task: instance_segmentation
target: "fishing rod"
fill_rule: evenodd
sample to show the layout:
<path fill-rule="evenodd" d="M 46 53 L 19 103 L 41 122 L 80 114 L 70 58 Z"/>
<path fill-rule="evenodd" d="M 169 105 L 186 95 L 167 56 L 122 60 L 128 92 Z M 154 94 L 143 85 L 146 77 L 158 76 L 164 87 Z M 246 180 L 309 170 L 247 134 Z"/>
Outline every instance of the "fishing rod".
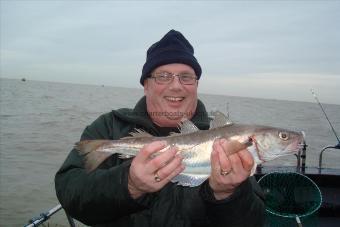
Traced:
<path fill-rule="evenodd" d="M 29 222 L 29 224 L 24 226 L 25 227 L 34 227 L 39 225 L 46 221 L 51 216 L 55 213 L 62 209 L 62 208 L 61 204 L 58 204 L 58 205 L 54 207 L 48 211 L 43 213 L 41 213 L 39 217 L 32 218 Z"/>
<path fill-rule="evenodd" d="M 58 204 L 58 205 L 52 208 L 46 212 L 40 214 L 40 216 L 38 217 L 33 218 L 29 220 L 29 224 L 28 224 L 23 227 L 36 227 L 40 225 L 46 221 L 54 214 L 62 209 L 62 208 L 61 204 Z M 67 214 L 66 215 L 70 225 L 70 227 L 75 227 L 75 224 L 72 218 Z"/>
<path fill-rule="evenodd" d="M 333 133 L 337 139 L 338 141 L 338 145 L 336 146 L 340 146 L 340 141 L 338 136 L 334 128 L 327 115 L 323 107 L 315 93 L 313 89 L 311 89 L 311 91 L 315 99 L 323 112 L 333 132 Z"/>
<path fill-rule="evenodd" d="M 334 146 L 327 146 L 322 149 L 320 153 L 319 160 L 319 172 L 321 171 L 322 163 L 322 155 L 325 150 L 331 148 L 336 149 L 340 149 L 340 141 L 338 136 L 334 128 L 327 115 L 325 111 L 316 94 L 312 88 L 311 91 L 314 97 L 321 109 L 329 124 L 338 142 L 338 144 Z"/>

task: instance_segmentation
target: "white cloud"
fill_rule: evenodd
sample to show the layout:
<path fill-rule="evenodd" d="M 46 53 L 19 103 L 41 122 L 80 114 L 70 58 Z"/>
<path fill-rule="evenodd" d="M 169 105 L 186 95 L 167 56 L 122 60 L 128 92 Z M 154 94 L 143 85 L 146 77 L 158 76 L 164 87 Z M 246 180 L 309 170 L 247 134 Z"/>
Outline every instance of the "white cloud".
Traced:
<path fill-rule="evenodd" d="M 277 99 L 314 102 L 314 100 L 309 89 L 313 89 L 321 95 L 323 102 L 327 103 L 340 104 L 340 91 L 337 86 L 340 84 L 340 79 L 339 75 L 300 74 L 270 73 L 272 74 L 259 74 L 239 76 L 219 76 L 207 75 L 206 78 L 202 78 L 199 85 L 200 92 L 205 93 L 222 94 L 226 95 L 250 97 Z"/>
<path fill-rule="evenodd" d="M 250 1 L 183 1 L 160 2 L 150 1 L 84 1 L 3 1 L 1 8 L 1 46 L 1 77 L 20 77 L 25 74 L 32 79 L 85 83 L 107 84 L 131 87 L 139 87 L 138 79 L 145 59 L 146 49 L 154 42 L 158 40 L 171 28 L 182 31 L 195 48 L 196 56 L 204 69 L 200 89 L 205 92 L 270 98 L 304 100 L 311 101 L 309 91 L 312 87 L 324 94 L 327 101 L 340 104 L 336 87 L 339 83 L 340 71 L 340 30 L 336 29 L 339 23 L 340 2 L 336 1 L 319 2 L 291 1 L 286 2 Z"/>

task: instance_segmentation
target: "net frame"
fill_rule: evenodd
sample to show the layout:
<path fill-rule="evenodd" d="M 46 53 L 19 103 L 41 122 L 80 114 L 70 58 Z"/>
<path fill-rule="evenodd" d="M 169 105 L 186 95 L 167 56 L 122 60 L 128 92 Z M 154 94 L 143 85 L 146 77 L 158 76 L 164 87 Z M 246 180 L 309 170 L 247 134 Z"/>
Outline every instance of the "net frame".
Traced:
<path fill-rule="evenodd" d="M 315 206 L 309 211 L 303 214 L 301 214 L 287 213 L 274 211 L 273 209 L 269 209 L 267 205 L 266 206 L 266 212 L 267 212 L 272 215 L 279 217 L 288 218 L 292 218 L 296 219 L 296 217 L 300 218 L 304 218 L 312 215 L 317 211 L 318 211 L 321 206 L 322 202 L 322 196 L 321 191 L 314 181 L 313 181 L 308 177 L 307 176 L 300 173 L 294 172 L 277 172 L 277 171 L 266 174 L 259 179 L 258 182 L 262 189 L 261 182 L 262 182 L 268 178 L 273 176 L 274 175 L 284 175 L 289 178 L 289 175 L 296 177 L 298 177 L 307 182 L 315 189 L 317 193 L 316 194 L 318 197 L 318 202 L 316 206 Z"/>

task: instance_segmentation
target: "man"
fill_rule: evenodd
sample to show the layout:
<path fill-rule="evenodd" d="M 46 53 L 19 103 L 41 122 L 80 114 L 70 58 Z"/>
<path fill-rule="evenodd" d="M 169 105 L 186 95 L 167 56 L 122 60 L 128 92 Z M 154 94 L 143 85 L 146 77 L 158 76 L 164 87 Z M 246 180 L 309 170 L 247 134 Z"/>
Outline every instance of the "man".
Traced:
<path fill-rule="evenodd" d="M 153 142 L 143 147 L 135 158 L 125 161 L 114 155 L 101 164 L 99 168 L 90 173 L 86 172 L 77 151 L 73 149 L 56 175 L 55 182 L 57 195 L 64 209 L 73 217 L 88 225 L 101 226 L 172 226 L 176 227 L 187 226 L 263 226 L 264 204 L 262 198 L 261 190 L 253 178 L 249 176 L 254 162 L 252 156 L 246 149 L 227 157 L 228 147 L 228 141 L 220 139 L 214 142 L 211 158 L 211 177 L 198 187 L 184 187 L 173 184 L 170 180 L 184 170 L 182 158 L 174 147 L 151 159 L 151 155 L 167 146 L 164 141 Z M 155 136 L 167 136 L 170 132 L 177 131 L 178 124 L 184 116 L 189 119 L 200 129 L 204 130 L 209 128 L 209 120 L 204 105 L 197 97 L 198 81 L 201 75 L 201 68 L 194 55 L 193 47 L 179 31 L 171 30 L 159 41 L 154 44 L 148 49 L 146 62 L 143 68 L 140 82 L 144 87 L 145 96 L 136 105 L 134 109 L 121 109 L 102 115 L 84 130 L 80 140 L 93 139 L 117 139 L 127 136 L 136 128 L 144 130 Z"/>

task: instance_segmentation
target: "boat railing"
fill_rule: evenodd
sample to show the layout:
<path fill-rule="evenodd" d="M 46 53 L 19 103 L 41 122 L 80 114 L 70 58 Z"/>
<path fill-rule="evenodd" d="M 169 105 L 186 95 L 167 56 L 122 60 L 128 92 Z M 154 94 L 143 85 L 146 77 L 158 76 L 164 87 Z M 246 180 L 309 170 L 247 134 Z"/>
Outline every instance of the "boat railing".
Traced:
<path fill-rule="evenodd" d="M 297 159 L 296 172 L 302 173 L 303 174 L 305 173 L 306 163 L 306 150 L 308 145 L 304 142 L 303 142 L 302 146 L 297 155 L 296 154 Z"/>
<path fill-rule="evenodd" d="M 319 173 L 320 173 L 322 168 L 323 154 L 325 150 L 330 149 L 340 149 L 340 143 L 338 143 L 338 144 L 334 146 L 330 145 L 325 147 L 320 151 L 319 158 L 319 167 L 318 165 L 319 169 Z"/>
<path fill-rule="evenodd" d="M 304 174 L 306 173 L 306 150 L 308 145 L 305 142 L 297 154 L 295 154 L 296 158 L 297 158 L 296 171 L 297 172 Z M 340 149 L 340 143 L 336 144 L 338 145 L 330 145 L 326 146 L 320 151 L 319 158 L 319 164 L 317 168 L 317 171 L 321 174 L 323 168 L 322 163 L 323 165 L 323 156 L 325 151 L 329 149 Z M 257 173 L 262 174 L 262 166 L 261 164 L 257 166 L 256 174 Z"/>

